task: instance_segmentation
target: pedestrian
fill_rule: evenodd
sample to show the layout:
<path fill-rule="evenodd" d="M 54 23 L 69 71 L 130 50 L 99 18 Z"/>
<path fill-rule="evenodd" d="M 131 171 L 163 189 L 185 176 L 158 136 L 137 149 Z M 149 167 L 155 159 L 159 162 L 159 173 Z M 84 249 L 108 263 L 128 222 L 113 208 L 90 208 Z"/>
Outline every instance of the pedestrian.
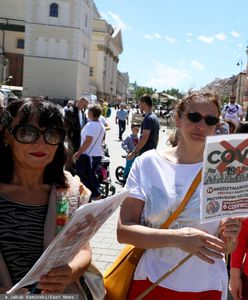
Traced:
<path fill-rule="evenodd" d="M 248 121 L 248 105 L 246 109 L 245 121 Z"/>
<path fill-rule="evenodd" d="M 87 121 L 87 119 L 85 111 L 89 103 L 88 99 L 84 98 L 86 97 L 82 97 L 77 100 L 75 104 L 68 109 L 65 113 L 65 125 L 67 129 L 68 135 L 68 140 L 69 138 L 71 145 L 72 143 L 72 150 L 74 154 L 79 148 L 80 146 L 80 137 L 81 129 L 86 125 Z"/>
<path fill-rule="evenodd" d="M 126 109 L 123 108 L 125 107 L 124 103 L 121 103 L 120 105 L 120 109 L 117 110 L 116 117 L 116 124 L 118 124 L 119 128 L 119 138 L 120 142 L 122 140 L 122 136 L 126 128 L 126 124 L 128 124 L 128 113 Z"/>
<path fill-rule="evenodd" d="M 236 248 L 231 254 L 231 264 L 229 288 L 231 293 L 234 300 L 248 299 L 248 220 L 247 218 L 243 220 L 241 230 L 239 234 Z M 248 133 L 248 121 L 243 121 L 245 122 L 240 122 L 236 129 L 235 133 Z"/>
<path fill-rule="evenodd" d="M 228 218 L 221 221 L 210 222 L 202 224 L 200 220 L 200 201 L 201 185 L 197 188 L 183 211 L 171 224 L 168 229 L 158 229 L 180 204 L 196 176 L 202 168 L 203 154 L 206 136 L 214 135 L 216 127 L 219 121 L 220 110 L 219 103 L 213 94 L 190 91 L 179 103 L 175 110 L 175 122 L 179 133 L 177 146 L 168 148 L 160 152 L 154 149 L 146 152 L 135 159 L 125 187 L 130 190 L 129 197 L 125 199 L 121 207 L 120 215 L 117 232 L 119 242 L 131 244 L 140 249 L 146 249 L 138 264 L 132 281 L 127 299 L 133 300 L 169 270 L 189 254 L 194 255 L 167 278 L 158 284 L 144 299 L 203 300 L 226 300 L 227 276 L 224 255 L 226 248 L 226 242 L 227 238 L 236 239 L 240 228 L 240 222 L 238 218 Z"/>
<path fill-rule="evenodd" d="M 17 100 L 10 103 L 0 117 L 1 130 L 0 135 L 0 191 L 0 247 L 1 251 L 0 260 L 0 292 L 4 293 L 23 278 L 33 266 L 54 238 L 59 227 L 57 219 L 62 212 L 56 208 L 61 191 L 68 195 L 67 204 L 68 215 L 63 208 L 64 225 L 76 207 L 75 198 L 79 200 L 79 204 L 89 196 L 89 191 L 80 183 L 79 178 L 75 178 L 63 169 L 68 155 L 64 142 L 66 135 L 62 110 L 56 105 L 44 99 L 32 98 L 25 100 Z M 70 263 L 59 266 L 41 277 L 36 287 L 44 294 L 66 293 L 81 294 L 80 290 L 75 287 L 80 286 L 79 281 L 91 260 L 91 250 L 89 244 L 83 248 L 71 259 Z M 23 292 L 32 291 L 34 284 L 24 288 Z M 76 189 L 72 192 L 74 186 Z"/>
<path fill-rule="evenodd" d="M 229 103 L 225 105 L 222 111 L 222 117 L 224 121 L 227 119 L 229 119 L 233 121 L 236 125 L 241 121 L 243 120 L 243 111 L 241 106 L 235 102 L 236 97 L 233 95 L 231 95 L 229 101 Z"/>
<path fill-rule="evenodd" d="M 105 130 L 103 124 L 98 120 L 102 112 L 100 105 L 95 105 L 90 107 L 88 111 L 88 117 L 90 121 L 88 122 L 81 132 L 81 145 L 76 153 L 75 152 L 74 158 L 76 162 L 76 171 L 81 180 L 85 185 L 92 193 L 91 200 L 96 200 L 101 199 L 100 185 L 98 181 L 95 173 L 101 161 L 103 154 L 102 142 L 105 134 Z"/>
<path fill-rule="evenodd" d="M 132 152 L 137 144 L 138 144 L 138 139 L 139 139 L 138 135 L 140 127 L 141 126 L 137 123 L 132 123 L 131 126 L 131 133 L 124 141 L 123 140 L 121 145 L 123 149 L 127 152 L 127 154 Z M 135 158 L 134 156 L 134 158 L 130 160 L 126 160 L 126 165 L 125 167 L 123 177 L 124 175 L 124 180 L 125 182 L 127 178 L 134 160 Z"/>
<path fill-rule="evenodd" d="M 64 117 L 66 113 L 69 109 L 70 111 L 71 106 L 72 108 L 74 103 L 73 101 L 69 99 L 66 104 L 63 108 L 64 115 Z"/>
<path fill-rule="evenodd" d="M 145 94 L 141 97 L 140 102 L 140 107 L 141 113 L 142 113 L 146 114 L 141 124 L 141 129 L 140 138 L 138 143 L 134 149 L 127 157 L 128 160 L 133 159 L 135 156 L 140 155 L 145 152 L 152 149 L 156 149 L 158 144 L 159 138 L 159 129 L 160 127 L 158 118 L 152 110 L 152 100 L 150 95 L 146 94 Z"/>

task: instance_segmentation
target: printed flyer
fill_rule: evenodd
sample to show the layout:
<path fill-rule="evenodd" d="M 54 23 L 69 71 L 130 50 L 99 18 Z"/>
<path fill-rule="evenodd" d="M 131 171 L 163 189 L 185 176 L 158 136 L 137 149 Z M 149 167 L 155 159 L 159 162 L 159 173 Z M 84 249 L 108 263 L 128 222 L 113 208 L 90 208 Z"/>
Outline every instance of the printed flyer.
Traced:
<path fill-rule="evenodd" d="M 21 281 L 20 281 L 7 292 L 9 294 L 13 293 L 22 287 L 38 282 L 39 282 L 41 276 L 48 273 L 52 269 L 69 263 L 82 247 L 87 244 L 97 231 L 113 213 L 121 204 L 123 200 L 127 197 L 129 190 L 124 190 L 124 191 L 104 199 L 96 201 L 83 205 L 76 210 L 68 222 L 63 228 L 62 230 L 52 242 L 32 268 Z"/>
<path fill-rule="evenodd" d="M 232 134 L 228 135 L 220 135 L 207 137 L 204 153 L 203 164 L 203 185 L 201 197 L 201 219 L 202 223 L 208 222 L 216 220 L 220 220 L 226 217 L 244 217 L 248 216 L 248 134 Z"/>

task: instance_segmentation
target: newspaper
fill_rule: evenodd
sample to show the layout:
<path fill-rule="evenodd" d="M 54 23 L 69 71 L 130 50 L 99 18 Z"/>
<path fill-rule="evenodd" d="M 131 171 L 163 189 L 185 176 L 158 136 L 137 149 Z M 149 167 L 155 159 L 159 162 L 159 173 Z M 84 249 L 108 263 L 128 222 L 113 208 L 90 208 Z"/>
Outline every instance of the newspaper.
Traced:
<path fill-rule="evenodd" d="M 121 204 L 123 200 L 127 197 L 129 190 L 125 190 L 125 191 L 107 198 L 83 205 L 76 210 L 68 222 L 57 236 L 52 242 L 32 268 L 20 281 L 7 292 L 7 294 L 13 293 L 22 287 L 38 282 L 39 282 L 41 276 L 47 274 L 52 269 L 69 263 L 78 252 L 79 252 L 80 248 L 87 244 L 97 231 Z"/>
<path fill-rule="evenodd" d="M 203 185 L 201 197 L 201 219 L 202 223 L 216 220 L 220 220 L 226 217 L 244 217 L 248 215 L 248 134 L 231 134 L 229 135 L 223 135 L 207 137 L 206 142 L 203 161 Z"/>

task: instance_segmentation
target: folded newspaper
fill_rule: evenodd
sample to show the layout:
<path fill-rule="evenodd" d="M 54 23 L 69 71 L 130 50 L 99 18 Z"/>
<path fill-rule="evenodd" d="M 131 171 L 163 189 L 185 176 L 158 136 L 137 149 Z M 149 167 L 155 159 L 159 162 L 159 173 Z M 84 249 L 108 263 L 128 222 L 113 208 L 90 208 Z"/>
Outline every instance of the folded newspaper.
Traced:
<path fill-rule="evenodd" d="M 34 283 L 39 282 L 41 276 L 47 274 L 52 269 L 69 263 L 78 252 L 82 246 L 86 245 L 98 230 L 120 205 L 127 196 L 130 190 L 126 190 L 120 193 L 101 200 L 96 201 L 82 206 L 77 209 L 63 229 L 52 242 L 32 268 L 22 279 L 7 292 L 7 294 L 13 293 L 21 288 Z"/>

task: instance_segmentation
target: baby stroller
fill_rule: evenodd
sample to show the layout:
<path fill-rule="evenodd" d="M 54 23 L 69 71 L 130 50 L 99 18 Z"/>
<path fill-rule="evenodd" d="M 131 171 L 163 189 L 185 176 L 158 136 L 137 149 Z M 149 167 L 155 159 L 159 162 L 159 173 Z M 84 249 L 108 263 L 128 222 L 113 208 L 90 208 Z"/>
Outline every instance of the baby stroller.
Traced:
<path fill-rule="evenodd" d="M 99 183 L 100 185 L 100 190 L 101 194 L 105 197 L 115 194 L 116 190 L 115 186 L 112 184 L 111 180 L 109 167 L 110 163 L 110 160 L 107 147 L 105 144 L 104 149 L 104 155 L 101 160 L 101 162 L 96 171 L 96 175 Z"/>

